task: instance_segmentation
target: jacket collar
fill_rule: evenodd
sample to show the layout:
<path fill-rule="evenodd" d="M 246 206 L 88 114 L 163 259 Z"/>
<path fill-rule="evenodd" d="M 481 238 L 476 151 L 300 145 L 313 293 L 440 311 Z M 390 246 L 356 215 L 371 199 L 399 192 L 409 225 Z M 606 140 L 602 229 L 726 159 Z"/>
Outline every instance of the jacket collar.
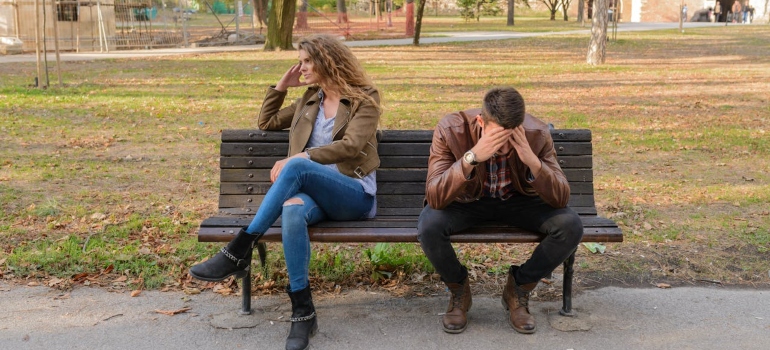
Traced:
<path fill-rule="evenodd" d="M 460 112 L 465 119 L 469 126 L 470 134 L 472 141 L 473 141 L 473 145 L 477 144 L 480 138 L 482 133 L 482 129 L 475 117 L 481 113 L 481 108 L 473 108 L 469 109 Z"/>
<path fill-rule="evenodd" d="M 312 86 L 307 88 L 312 93 L 309 97 L 305 103 L 306 105 L 317 104 L 321 102 L 323 97 L 324 93 L 320 86 Z M 352 102 L 352 98 L 348 96 L 340 96 L 340 102 L 350 106 L 351 102 Z"/>

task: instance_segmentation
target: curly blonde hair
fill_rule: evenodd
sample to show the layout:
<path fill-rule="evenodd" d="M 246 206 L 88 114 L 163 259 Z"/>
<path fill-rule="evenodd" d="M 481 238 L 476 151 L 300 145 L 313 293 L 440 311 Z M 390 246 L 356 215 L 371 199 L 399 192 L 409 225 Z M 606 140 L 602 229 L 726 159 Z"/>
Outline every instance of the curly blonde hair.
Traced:
<path fill-rule="evenodd" d="M 366 74 L 362 66 L 350 49 L 334 36 L 324 34 L 308 35 L 299 41 L 298 49 L 305 51 L 313 62 L 315 71 L 318 75 L 321 85 L 338 92 L 343 96 L 348 96 L 355 99 L 365 99 L 370 101 L 379 108 L 379 104 L 363 90 L 369 88 L 376 88 L 371 80 Z"/>

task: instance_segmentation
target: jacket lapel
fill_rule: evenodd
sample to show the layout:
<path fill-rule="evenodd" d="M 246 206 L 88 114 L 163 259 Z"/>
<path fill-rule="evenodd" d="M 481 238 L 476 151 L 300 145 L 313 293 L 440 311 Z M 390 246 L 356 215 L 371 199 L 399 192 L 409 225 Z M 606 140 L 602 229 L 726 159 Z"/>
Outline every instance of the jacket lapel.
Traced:
<path fill-rule="evenodd" d="M 333 140 L 337 139 L 337 135 L 344 127 L 348 123 L 350 119 L 352 108 L 350 100 L 348 97 L 341 97 L 339 105 L 335 118 L 334 125 L 332 134 Z"/>
<path fill-rule="evenodd" d="M 320 100 L 317 92 L 311 95 L 304 103 L 298 111 L 300 114 L 295 116 L 297 121 L 291 131 L 292 135 L 290 139 L 290 145 L 289 156 L 303 151 L 308 141 L 314 127 L 315 121 L 320 109 Z"/>

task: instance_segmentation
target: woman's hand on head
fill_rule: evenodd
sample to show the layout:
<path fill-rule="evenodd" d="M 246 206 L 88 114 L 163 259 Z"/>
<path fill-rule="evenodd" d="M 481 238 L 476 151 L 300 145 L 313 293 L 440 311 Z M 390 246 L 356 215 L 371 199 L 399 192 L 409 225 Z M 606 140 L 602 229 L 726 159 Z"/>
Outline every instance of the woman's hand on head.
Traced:
<path fill-rule="evenodd" d="M 290 87 L 298 87 L 308 85 L 307 83 L 300 81 L 302 74 L 300 70 L 300 64 L 293 64 L 282 77 L 276 85 L 275 89 L 282 92 L 287 90 Z"/>

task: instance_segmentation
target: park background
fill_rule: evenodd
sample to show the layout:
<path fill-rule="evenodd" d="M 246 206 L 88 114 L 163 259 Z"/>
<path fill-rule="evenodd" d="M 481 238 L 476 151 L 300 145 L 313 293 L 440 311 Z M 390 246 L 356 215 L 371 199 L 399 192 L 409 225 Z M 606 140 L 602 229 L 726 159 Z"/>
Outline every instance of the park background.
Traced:
<path fill-rule="evenodd" d="M 576 268 L 579 289 L 601 285 L 644 286 L 712 284 L 745 287 L 770 285 L 769 143 L 767 135 L 770 117 L 767 89 L 770 78 L 770 26 L 758 24 L 621 33 L 607 43 L 607 61 L 600 67 L 585 64 L 588 33 L 558 33 L 582 27 L 575 21 L 552 21 L 542 11 L 517 18 L 516 31 L 555 33 L 547 36 L 506 40 L 412 46 L 358 47 L 353 49 L 384 95 L 383 129 L 430 129 L 446 112 L 476 106 L 484 91 L 491 86 L 513 85 L 523 92 L 530 113 L 561 128 L 585 128 L 593 130 L 596 200 L 601 215 L 617 220 L 625 233 L 625 243 L 580 248 Z M 95 285 L 118 290 L 182 290 L 192 293 L 210 289 L 222 294 L 237 294 L 234 282 L 204 283 L 190 279 L 186 268 L 216 253 L 218 245 L 197 243 L 195 232 L 200 220 L 217 212 L 219 135 L 221 129 L 254 128 L 265 88 L 277 81 L 296 57 L 296 52 L 264 52 L 255 47 L 254 51 L 102 60 L 66 61 L 61 64 L 63 87 L 52 81 L 47 89 L 34 88 L 35 63 L 0 64 L 0 276 L 9 282 L 66 289 L 76 285 Z M 421 295 L 441 287 L 417 245 L 314 244 L 311 277 L 315 289 L 332 292 L 344 288 L 384 288 L 398 294 Z M 478 289 L 498 293 L 507 265 L 525 260 L 534 245 L 458 245 Z M 263 293 L 279 292 L 286 283 L 279 245 L 270 245 L 269 268 L 257 274 L 252 284 Z M 486 30 L 506 27 L 504 17 L 488 16 L 474 24 L 454 15 L 437 24 L 426 23 L 425 33 L 453 30 Z"/>
<path fill-rule="evenodd" d="M 268 12 L 272 10 L 274 1 L 264 0 L 29 0 L 5 0 L 0 2 L 0 39 L 0 54 L 11 49 L 4 48 L 5 40 L 19 45 L 18 51 L 34 51 L 38 41 L 43 51 L 61 50 L 78 52 L 234 45 L 263 43 L 267 32 Z M 295 5 L 297 13 L 291 20 L 295 38 L 311 33 L 324 32 L 343 36 L 348 40 L 413 37 L 415 30 L 415 13 L 425 25 L 420 32 L 424 35 L 447 30 L 493 30 L 518 31 L 529 17 L 545 17 L 555 21 L 572 23 L 573 28 L 590 27 L 595 4 L 591 0 L 425 0 L 422 20 L 417 13 L 419 1 L 407 0 L 298 0 L 294 3 L 285 0 L 275 3 Z M 685 21 L 715 21 L 721 23 L 732 22 L 728 12 L 736 2 L 755 8 L 749 20 L 753 23 L 768 23 L 768 0 L 609 0 L 601 4 L 608 12 L 608 20 L 623 23 L 677 22 L 684 17 Z M 510 12 L 511 19 L 501 22 L 494 17 L 505 16 Z M 718 16 L 712 11 L 717 5 L 724 10 Z M 686 16 L 682 15 L 683 6 L 687 6 Z M 41 39 L 36 39 L 36 25 Z"/>

